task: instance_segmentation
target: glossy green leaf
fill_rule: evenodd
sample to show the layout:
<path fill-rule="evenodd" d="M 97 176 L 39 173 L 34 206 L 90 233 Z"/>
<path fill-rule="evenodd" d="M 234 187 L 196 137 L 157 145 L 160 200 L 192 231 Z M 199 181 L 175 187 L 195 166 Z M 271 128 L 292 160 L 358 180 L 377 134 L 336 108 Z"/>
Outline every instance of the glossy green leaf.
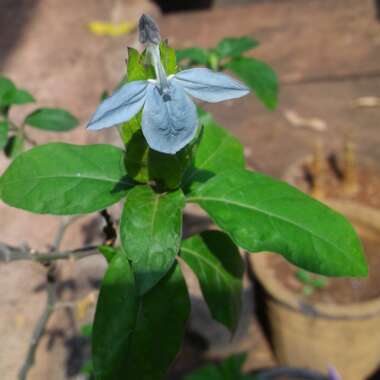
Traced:
<path fill-rule="evenodd" d="M 195 154 L 194 165 L 187 172 L 183 180 L 183 186 L 186 191 L 193 191 L 201 184 L 205 182 L 217 174 L 229 169 L 238 168 L 244 168 L 245 164 L 243 149 L 242 144 L 228 131 L 217 124 L 210 114 L 201 113 L 200 122 L 204 127 L 200 142 Z"/>
<path fill-rule="evenodd" d="M 25 122 L 27 125 L 40 129 L 59 132 L 68 131 L 78 126 L 79 120 L 70 113 L 66 111 L 61 109 L 49 108 L 42 108 L 36 110 L 26 117 Z"/>
<path fill-rule="evenodd" d="M 184 280 L 179 266 L 176 264 L 163 279 L 148 293 L 143 297 L 140 306 L 140 310 L 134 331 L 131 337 L 131 349 L 128 356 L 129 367 L 125 373 L 125 379 L 158 380 L 164 379 L 166 371 L 177 355 L 182 343 L 186 326 L 190 311 L 190 302 L 185 281 Z"/>
<path fill-rule="evenodd" d="M 256 59 L 245 57 L 235 59 L 226 65 L 226 67 L 233 72 L 247 85 L 251 88 L 268 109 L 272 110 L 276 108 L 278 99 L 278 81 L 277 76 L 273 69 L 265 63 Z"/>
<path fill-rule="evenodd" d="M 2 200 L 10 206 L 27 210 L 31 212 L 64 215 L 88 213 L 101 210 L 117 202 L 126 195 L 127 189 L 131 186 L 131 182 L 127 175 L 124 164 L 124 151 L 110 145 L 92 145 L 82 146 L 60 143 L 53 143 L 36 147 L 18 156 L 7 169 L 2 178 L 0 193 Z"/>
<path fill-rule="evenodd" d="M 221 58 L 225 58 L 229 57 L 233 58 L 240 57 L 243 53 L 252 49 L 259 45 L 258 41 L 252 38 L 247 36 L 241 37 L 228 37 L 221 40 L 217 46 L 216 51 Z"/>
<path fill-rule="evenodd" d="M 155 193 L 149 186 L 137 186 L 128 193 L 120 223 L 120 236 L 123 249 L 127 256 L 132 262 L 139 294 L 143 294 L 153 287 L 167 272 L 172 265 L 179 250 L 182 231 L 182 210 L 185 204 L 183 195 L 181 190 L 168 193 Z"/>
<path fill-rule="evenodd" d="M 190 304 L 186 286 L 177 263 L 158 284 L 148 293 L 141 298 L 137 298 L 133 283 L 133 275 L 129 266 L 126 256 L 120 255 L 113 260 L 104 279 L 99 298 L 95 319 L 93 338 L 93 357 L 96 380 L 118 380 L 122 379 L 161 380 L 180 348 L 190 310 Z"/>
<path fill-rule="evenodd" d="M 5 119 L 4 121 L 0 121 L 0 150 L 4 148 L 6 146 L 8 139 L 9 124 Z"/>
<path fill-rule="evenodd" d="M 367 276 L 367 265 L 364 257 L 360 240 L 349 222 L 341 215 L 333 211 L 326 206 L 291 186 L 285 183 L 261 174 L 244 170 L 230 170 L 216 176 L 197 189 L 196 194 L 189 198 L 189 201 L 198 203 L 222 229 L 228 233 L 237 245 L 251 252 L 270 251 L 279 253 L 296 265 L 309 271 L 332 276 Z"/>
<path fill-rule="evenodd" d="M 188 60 L 190 64 L 194 64 L 207 65 L 209 56 L 208 58 L 209 53 L 206 49 L 198 48 L 188 48 L 184 49 L 176 50 L 176 57 L 178 62 L 180 62 L 184 60 Z"/>
<path fill-rule="evenodd" d="M 4 152 L 7 157 L 11 159 L 14 159 L 21 154 L 24 149 L 25 142 L 24 137 L 20 134 L 16 134 L 9 137 L 4 148 Z"/>
<path fill-rule="evenodd" d="M 117 380 L 123 377 L 123 373 L 127 365 L 129 352 L 131 343 L 131 335 L 136 326 L 136 322 L 139 306 L 139 301 L 135 291 L 134 276 L 128 260 L 125 255 L 116 255 L 110 264 L 104 277 L 99 295 L 93 327 L 92 340 L 92 351 L 94 372 L 96 380 Z M 142 347 L 135 347 L 135 349 L 142 349 Z"/>
<path fill-rule="evenodd" d="M 234 332 L 240 317 L 242 293 L 242 278 L 244 271 L 244 265 L 237 247 L 225 233 L 218 231 L 207 231 L 196 235 L 184 241 L 181 246 L 181 257 L 190 267 L 198 278 L 203 295 L 213 317 L 215 319 Z"/>

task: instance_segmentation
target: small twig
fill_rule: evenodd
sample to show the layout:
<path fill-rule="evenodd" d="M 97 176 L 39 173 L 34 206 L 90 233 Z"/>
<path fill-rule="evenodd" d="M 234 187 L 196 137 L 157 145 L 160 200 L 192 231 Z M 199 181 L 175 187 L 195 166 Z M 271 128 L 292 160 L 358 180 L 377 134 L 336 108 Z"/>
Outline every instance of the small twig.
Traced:
<path fill-rule="evenodd" d="M 68 251 L 60 251 L 41 253 L 36 253 L 27 248 L 23 247 L 14 247 L 7 245 L 3 243 L 0 243 L 0 262 L 7 262 L 23 260 L 32 261 L 43 263 L 59 260 L 73 258 L 78 260 L 89 256 L 94 255 L 99 253 L 97 245 L 86 246 Z"/>
<path fill-rule="evenodd" d="M 45 308 L 42 314 L 35 327 L 31 340 L 27 354 L 26 358 L 19 372 L 18 377 L 19 380 L 26 380 L 29 370 L 33 367 L 35 360 L 36 351 L 39 343 L 45 331 L 48 322 L 54 309 L 54 307 L 56 300 L 56 284 L 55 265 L 50 265 L 49 269 L 47 273 L 47 299 Z"/>
<path fill-rule="evenodd" d="M 66 232 L 67 228 L 77 220 L 80 216 L 75 216 L 77 217 L 65 217 L 61 219 L 59 228 L 58 228 L 56 233 L 52 244 L 51 251 L 58 251 L 59 248 Z"/>

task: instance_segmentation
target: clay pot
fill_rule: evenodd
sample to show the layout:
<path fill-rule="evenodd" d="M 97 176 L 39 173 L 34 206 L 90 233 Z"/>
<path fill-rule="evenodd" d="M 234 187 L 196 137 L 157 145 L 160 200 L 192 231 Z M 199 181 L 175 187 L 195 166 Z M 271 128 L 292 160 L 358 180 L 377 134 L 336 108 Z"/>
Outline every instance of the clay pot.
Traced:
<path fill-rule="evenodd" d="M 280 364 L 293 367 L 302 367 L 326 372 L 329 365 L 336 367 L 344 380 L 362 380 L 374 372 L 380 363 L 380 298 L 368 301 L 342 305 L 301 300 L 297 294 L 286 288 L 276 275 L 270 265 L 272 253 L 248 255 L 256 277 L 263 291 L 263 304 L 257 306 L 258 310 L 265 308 L 265 321 L 268 325 L 273 348 Z M 380 211 L 354 202 L 331 199 L 324 202 L 345 215 L 352 221 L 360 235 L 365 236 L 366 232 L 373 235 L 373 231 L 380 236 Z"/>

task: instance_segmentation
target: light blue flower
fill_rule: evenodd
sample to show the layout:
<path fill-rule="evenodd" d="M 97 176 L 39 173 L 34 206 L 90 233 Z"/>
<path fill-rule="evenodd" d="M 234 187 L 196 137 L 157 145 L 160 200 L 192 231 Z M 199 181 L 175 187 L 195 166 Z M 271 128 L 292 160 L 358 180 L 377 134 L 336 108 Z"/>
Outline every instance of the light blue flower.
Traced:
<path fill-rule="evenodd" d="M 89 130 L 98 130 L 110 127 L 128 121 L 142 109 L 142 131 L 149 145 L 152 149 L 163 153 L 174 154 L 185 146 L 194 138 L 198 125 L 196 106 L 188 95 L 209 102 L 217 102 L 241 97 L 249 93 L 248 87 L 224 74 L 212 71 L 206 68 L 195 68 L 182 71 L 174 75 L 167 76 L 160 60 L 158 28 L 150 18 L 143 16 L 140 20 L 140 41 L 145 43 L 156 73 L 156 78 L 145 81 L 135 81 L 125 84 L 108 98 L 100 104 L 88 125 Z"/>

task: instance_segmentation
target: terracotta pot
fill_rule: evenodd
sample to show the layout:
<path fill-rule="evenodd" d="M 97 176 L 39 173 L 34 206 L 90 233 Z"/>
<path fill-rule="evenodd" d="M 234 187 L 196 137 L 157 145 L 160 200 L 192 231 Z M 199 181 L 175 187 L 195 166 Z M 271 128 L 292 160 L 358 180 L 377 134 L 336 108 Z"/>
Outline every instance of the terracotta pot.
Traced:
<path fill-rule="evenodd" d="M 306 301 L 285 287 L 277 277 L 269 264 L 272 253 L 250 254 L 249 258 L 256 276 L 264 291 L 264 305 L 258 305 L 258 309 L 264 307 L 273 347 L 280 364 L 295 367 L 303 367 L 325 372 L 328 365 L 335 365 L 344 380 L 362 380 L 375 371 L 380 363 L 380 298 L 368 301 L 342 305 L 312 302 Z M 360 234 L 380 232 L 380 211 L 358 204 L 336 200 L 325 201 L 338 211 L 347 215 L 356 226 Z"/>

